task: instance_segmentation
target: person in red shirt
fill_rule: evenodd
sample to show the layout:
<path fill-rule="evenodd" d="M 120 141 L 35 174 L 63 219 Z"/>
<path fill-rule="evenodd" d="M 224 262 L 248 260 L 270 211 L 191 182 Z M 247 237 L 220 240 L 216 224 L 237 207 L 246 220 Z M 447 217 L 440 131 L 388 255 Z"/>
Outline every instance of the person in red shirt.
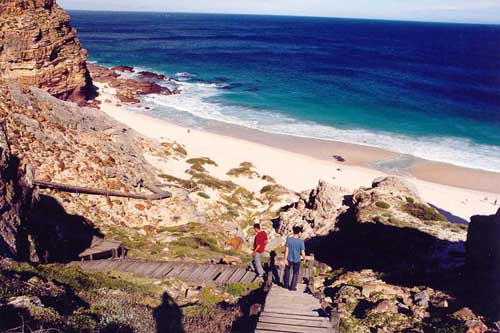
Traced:
<path fill-rule="evenodd" d="M 266 232 L 262 230 L 259 223 L 254 224 L 254 228 L 256 235 L 254 241 L 253 254 L 252 252 L 253 260 L 253 264 L 258 277 L 263 277 L 264 273 L 264 269 L 263 269 L 261 261 L 263 253 L 265 250 L 266 245 L 268 241 L 268 237 Z"/>

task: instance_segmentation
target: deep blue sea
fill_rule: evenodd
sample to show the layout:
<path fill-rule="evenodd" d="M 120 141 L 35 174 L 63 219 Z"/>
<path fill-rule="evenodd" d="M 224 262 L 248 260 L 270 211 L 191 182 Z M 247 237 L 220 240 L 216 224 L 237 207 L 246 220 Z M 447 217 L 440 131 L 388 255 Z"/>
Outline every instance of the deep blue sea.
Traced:
<path fill-rule="evenodd" d="M 124 64 L 163 73 L 173 78 L 184 93 L 180 95 L 146 99 L 153 115 L 191 124 L 201 124 L 207 119 L 223 121 L 271 132 L 365 144 L 428 159 L 500 172 L 500 25 L 469 25 L 342 19 L 235 15 L 94 12 L 71 11 L 72 23 L 90 54 L 90 59 L 104 65 Z"/>

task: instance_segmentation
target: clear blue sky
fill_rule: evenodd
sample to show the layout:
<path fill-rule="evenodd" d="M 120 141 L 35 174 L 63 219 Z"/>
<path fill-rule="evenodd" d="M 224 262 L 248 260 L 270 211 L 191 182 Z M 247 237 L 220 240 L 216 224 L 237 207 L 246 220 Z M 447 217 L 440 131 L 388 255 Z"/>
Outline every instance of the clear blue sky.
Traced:
<path fill-rule="evenodd" d="M 143 1 L 137 0 L 57 0 L 66 9 L 107 10 L 147 11 L 170 12 L 226 13 L 266 14 L 283 15 L 316 16 L 389 19 L 429 21 L 478 23 L 489 23 L 500 24 L 500 0 L 361 0 L 147 0 Z"/>

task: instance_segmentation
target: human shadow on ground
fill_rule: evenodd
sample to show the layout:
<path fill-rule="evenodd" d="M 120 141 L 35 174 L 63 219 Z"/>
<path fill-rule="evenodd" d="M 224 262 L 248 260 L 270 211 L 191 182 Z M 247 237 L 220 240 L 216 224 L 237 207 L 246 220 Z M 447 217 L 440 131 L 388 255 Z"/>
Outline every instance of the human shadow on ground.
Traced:
<path fill-rule="evenodd" d="M 184 333 L 182 322 L 182 311 L 169 294 L 166 291 L 162 296 L 162 303 L 158 307 L 154 309 L 153 314 L 156 324 L 156 333 Z"/>

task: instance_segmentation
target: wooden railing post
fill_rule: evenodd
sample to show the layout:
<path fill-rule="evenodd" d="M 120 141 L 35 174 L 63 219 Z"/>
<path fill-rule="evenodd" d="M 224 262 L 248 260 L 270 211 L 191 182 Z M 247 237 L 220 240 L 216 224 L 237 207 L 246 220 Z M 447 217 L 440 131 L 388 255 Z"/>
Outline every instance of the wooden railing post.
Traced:
<path fill-rule="evenodd" d="M 314 269 L 315 259 L 314 254 L 311 254 L 308 259 L 308 288 L 311 293 L 314 294 Z"/>
<path fill-rule="evenodd" d="M 339 333 L 340 327 L 340 314 L 337 310 L 333 309 L 332 309 L 330 313 L 330 321 L 332 329 L 332 333 Z"/>

